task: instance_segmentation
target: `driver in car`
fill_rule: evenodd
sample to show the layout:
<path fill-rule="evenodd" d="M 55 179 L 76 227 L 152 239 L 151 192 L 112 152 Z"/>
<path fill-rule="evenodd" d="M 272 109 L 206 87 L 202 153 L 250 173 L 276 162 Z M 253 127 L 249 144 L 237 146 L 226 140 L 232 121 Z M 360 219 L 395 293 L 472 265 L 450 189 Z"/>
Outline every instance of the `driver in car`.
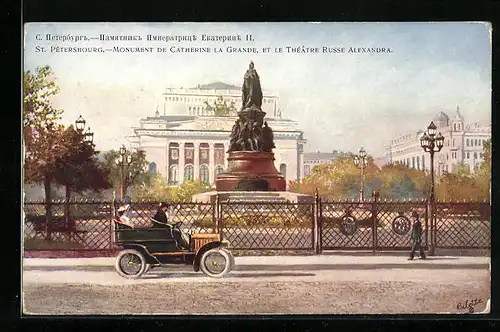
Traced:
<path fill-rule="evenodd" d="M 154 221 L 153 220 L 152 227 L 154 228 L 161 227 L 165 227 L 168 223 L 168 212 L 167 214 L 168 204 L 166 203 L 161 203 L 156 213 L 153 217 Z"/>
<path fill-rule="evenodd" d="M 156 213 L 152 218 L 153 219 L 152 224 L 152 228 L 162 228 L 169 227 L 171 231 L 172 236 L 176 241 L 180 249 L 188 249 L 190 241 L 189 235 L 182 231 L 181 231 L 179 227 L 181 223 L 171 224 L 168 220 L 168 213 L 167 211 L 168 207 L 168 203 L 161 203 L 159 208 Z"/>

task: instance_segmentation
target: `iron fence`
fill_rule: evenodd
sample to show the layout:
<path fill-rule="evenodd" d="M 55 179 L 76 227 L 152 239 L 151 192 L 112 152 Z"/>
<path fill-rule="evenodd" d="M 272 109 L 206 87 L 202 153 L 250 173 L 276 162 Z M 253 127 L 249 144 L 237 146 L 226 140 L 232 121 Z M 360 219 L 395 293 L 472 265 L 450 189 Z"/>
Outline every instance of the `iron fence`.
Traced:
<path fill-rule="evenodd" d="M 491 246 L 491 208 L 489 203 L 471 203 L 467 202 L 459 203 L 450 203 L 438 202 L 436 205 L 436 247 L 440 248 L 461 249 L 473 248 L 484 249 L 489 249 Z"/>
<path fill-rule="evenodd" d="M 306 203 L 274 202 L 229 202 L 199 203 L 169 203 L 168 213 L 170 222 L 182 222 L 181 228 L 190 233 L 205 233 L 220 232 L 223 238 L 229 241 L 233 249 L 262 250 L 315 250 L 318 254 L 323 250 L 409 250 L 411 245 L 410 236 L 413 210 L 419 214 L 423 227 L 422 244 L 428 248 L 433 229 L 437 248 L 460 248 L 489 249 L 491 240 L 491 216 L 489 203 L 435 203 L 435 228 L 430 227 L 431 210 L 427 201 L 386 201 L 375 198 L 363 202 L 355 201 L 328 202 L 316 197 L 315 201 Z M 48 250 L 113 251 L 119 249 L 114 245 L 113 236 L 114 232 L 112 219 L 119 202 L 74 201 L 67 203 L 63 201 L 55 201 L 48 204 L 41 202 L 24 202 L 24 246 L 26 250 Z M 159 202 L 133 202 L 128 215 L 135 227 L 150 227 L 152 217 L 157 210 Z M 46 223 L 47 209 L 51 214 L 50 223 Z"/>

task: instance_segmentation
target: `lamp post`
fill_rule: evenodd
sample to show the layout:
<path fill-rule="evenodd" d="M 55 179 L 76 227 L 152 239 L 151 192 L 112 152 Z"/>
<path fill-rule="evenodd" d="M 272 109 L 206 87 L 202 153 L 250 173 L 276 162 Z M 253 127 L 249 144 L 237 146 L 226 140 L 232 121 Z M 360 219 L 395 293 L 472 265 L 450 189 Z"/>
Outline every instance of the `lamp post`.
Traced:
<path fill-rule="evenodd" d="M 360 202 L 364 201 L 364 170 L 366 167 L 368 163 L 366 153 L 362 146 L 359 151 L 359 154 L 354 157 L 354 163 L 360 170 L 361 174 L 360 195 Z"/>
<path fill-rule="evenodd" d="M 428 127 L 426 132 L 421 136 L 420 141 L 421 146 L 424 150 L 426 152 L 430 153 L 430 167 L 431 179 L 430 196 L 431 219 L 430 217 L 431 242 L 429 250 L 429 255 L 434 255 L 435 251 L 436 240 L 435 235 L 435 194 L 434 171 L 434 153 L 441 151 L 444 142 L 444 138 L 440 132 L 436 136 L 437 129 L 436 125 L 431 121 Z"/>
<path fill-rule="evenodd" d="M 84 130 L 86 122 L 81 115 L 80 115 L 78 119 L 75 122 L 75 127 L 77 130 L 77 131 L 81 133 Z"/>
<path fill-rule="evenodd" d="M 120 199 L 124 200 L 123 199 L 124 195 L 124 191 L 125 181 L 128 176 L 128 171 L 126 175 L 125 172 L 125 168 L 129 168 L 132 163 L 133 159 L 131 153 L 126 149 L 124 145 L 122 145 L 119 150 L 119 155 L 116 161 L 117 165 L 120 166 Z"/>

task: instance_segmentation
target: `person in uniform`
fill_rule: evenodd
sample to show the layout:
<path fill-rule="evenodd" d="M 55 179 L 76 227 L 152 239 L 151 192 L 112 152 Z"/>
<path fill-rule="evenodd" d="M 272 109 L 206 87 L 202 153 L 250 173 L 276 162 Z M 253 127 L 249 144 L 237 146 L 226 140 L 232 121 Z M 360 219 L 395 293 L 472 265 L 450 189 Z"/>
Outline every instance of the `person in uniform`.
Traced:
<path fill-rule="evenodd" d="M 413 260 L 418 246 L 419 252 L 421 260 L 426 258 L 421 242 L 422 229 L 422 225 L 419 219 L 419 214 L 415 211 L 412 212 L 412 217 L 414 218 L 414 222 L 412 226 L 411 236 L 412 244 L 412 248 L 408 260 Z"/>

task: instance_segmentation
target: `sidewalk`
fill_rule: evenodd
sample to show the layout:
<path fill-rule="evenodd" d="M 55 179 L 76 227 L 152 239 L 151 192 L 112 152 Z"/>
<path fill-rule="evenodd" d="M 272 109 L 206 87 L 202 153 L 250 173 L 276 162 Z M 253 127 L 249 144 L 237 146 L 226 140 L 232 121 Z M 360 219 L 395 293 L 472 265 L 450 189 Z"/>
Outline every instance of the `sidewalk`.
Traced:
<path fill-rule="evenodd" d="M 299 266 L 312 266 L 329 268 L 335 266 L 339 269 L 362 268 L 378 268 L 382 269 L 393 268 L 400 268 L 416 266 L 431 268 L 480 268 L 489 269 L 490 257 L 452 256 L 437 256 L 429 257 L 425 260 L 421 260 L 416 258 L 412 261 L 408 261 L 406 256 L 372 256 L 368 255 L 364 256 L 354 255 L 312 255 L 310 256 L 249 256 L 235 257 L 236 266 L 279 266 L 283 268 L 295 268 Z M 61 258 L 57 259 L 37 258 L 25 258 L 22 266 L 113 266 L 115 262 L 115 257 L 101 257 L 99 258 Z"/>

